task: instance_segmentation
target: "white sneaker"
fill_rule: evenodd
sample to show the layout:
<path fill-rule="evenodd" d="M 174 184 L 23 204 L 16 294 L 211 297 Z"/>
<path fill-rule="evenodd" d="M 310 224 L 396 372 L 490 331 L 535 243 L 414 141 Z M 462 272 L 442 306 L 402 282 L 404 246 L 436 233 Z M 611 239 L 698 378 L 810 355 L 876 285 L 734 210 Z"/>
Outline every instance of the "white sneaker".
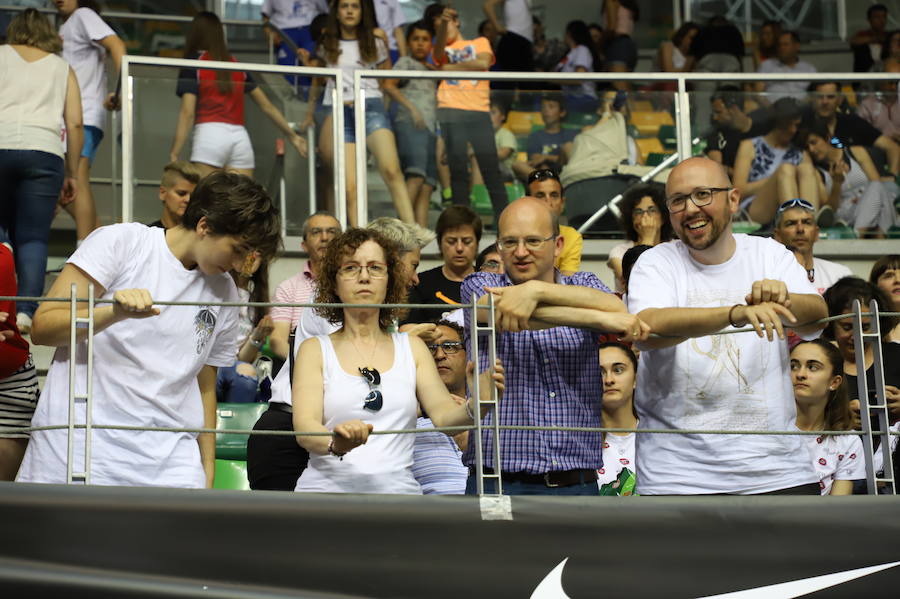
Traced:
<path fill-rule="evenodd" d="M 29 335 L 32 325 L 32 318 L 24 313 L 18 313 L 16 319 L 17 328 L 19 329 L 20 334 L 25 335 Z"/>

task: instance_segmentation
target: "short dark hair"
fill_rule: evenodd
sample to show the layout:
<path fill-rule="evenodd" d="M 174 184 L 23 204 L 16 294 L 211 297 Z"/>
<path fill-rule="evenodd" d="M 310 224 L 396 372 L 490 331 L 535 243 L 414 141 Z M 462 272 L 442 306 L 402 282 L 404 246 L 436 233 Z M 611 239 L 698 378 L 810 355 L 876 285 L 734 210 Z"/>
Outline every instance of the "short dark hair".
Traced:
<path fill-rule="evenodd" d="M 561 113 L 567 111 L 566 103 L 564 97 L 560 94 L 543 94 L 540 99 L 540 103 L 547 102 L 553 102 L 557 103 Z"/>
<path fill-rule="evenodd" d="M 886 5 L 880 3 L 876 3 L 869 6 L 866 12 L 866 16 L 867 20 L 870 19 L 873 13 L 880 11 L 887 13 L 888 9 Z"/>
<path fill-rule="evenodd" d="M 619 206 L 620 212 L 620 226 L 628 240 L 635 241 L 639 239 L 633 223 L 633 214 L 634 210 L 643 197 L 650 196 L 660 213 L 661 223 L 660 242 L 670 241 L 675 235 L 670 221 L 668 208 L 666 204 L 664 187 L 657 183 L 647 183 L 634 186 L 626 191 Z"/>
<path fill-rule="evenodd" d="M 454 205 L 447 208 L 440 214 L 435 227 L 435 231 L 437 238 L 437 242 L 439 247 L 443 236 L 448 230 L 464 226 L 471 226 L 474 232 L 477 243 L 481 240 L 483 227 L 481 219 L 470 207 L 463 205 Z"/>
<path fill-rule="evenodd" d="M 852 309 L 853 301 L 858 299 L 862 305 L 863 312 L 867 312 L 870 302 L 874 299 L 880 312 L 892 310 L 892 305 L 890 300 L 884 292 L 874 284 L 855 276 L 847 276 L 840 279 L 825 291 L 824 296 L 829 316 L 836 316 Z M 888 335 L 897 323 L 897 317 L 881 316 L 880 323 L 883 340 Z M 830 321 L 824 331 L 828 338 L 834 339 L 834 333 L 835 321 Z"/>
<path fill-rule="evenodd" d="M 201 179 L 191 196 L 182 219 L 181 226 L 193 230 L 204 216 L 213 235 L 234 236 L 241 238 L 254 250 L 259 251 L 264 260 L 271 260 L 281 248 L 281 219 L 277 208 L 264 188 L 250 177 L 232 172 L 216 171 Z"/>
<path fill-rule="evenodd" d="M 841 83 L 835 80 L 828 80 L 824 81 L 814 81 L 809 84 L 808 91 L 813 92 L 818 92 L 819 88 L 825 85 L 830 84 L 835 85 L 836 89 L 836 92 L 840 93 L 842 89 Z"/>
<path fill-rule="evenodd" d="M 619 349 L 626 354 L 631 362 L 636 374 L 638 366 L 638 359 L 633 350 L 622 342 L 614 341 L 600 343 L 597 351 L 609 348 Z"/>
<path fill-rule="evenodd" d="M 825 420 L 824 426 L 826 430 L 852 430 L 852 417 L 849 405 L 849 400 L 846 377 L 844 371 L 844 361 L 839 349 L 833 344 L 820 338 L 809 340 L 802 340 L 790 351 L 791 355 L 799 347 L 803 345 L 813 345 L 819 347 L 825 355 L 831 371 L 831 376 L 842 376 L 841 385 L 831 392 L 826 404 L 824 412 Z"/>
<path fill-rule="evenodd" d="M 881 60 L 883 61 L 889 58 L 891 51 L 890 47 L 892 38 L 897 35 L 900 35 L 900 30 L 893 30 L 885 34 L 885 41 L 882 45 L 880 56 Z"/>
<path fill-rule="evenodd" d="M 423 13 L 423 18 L 430 32 L 434 35 L 436 34 L 433 24 L 435 18 L 439 17 L 442 14 L 445 7 L 442 3 L 436 2 L 427 6 Z"/>
<path fill-rule="evenodd" d="M 737 106 L 743 111 L 744 101 L 744 94 L 741 89 L 733 85 L 725 85 L 718 88 L 711 97 L 710 102 L 711 104 L 716 101 L 722 101 L 726 107 Z"/>
<path fill-rule="evenodd" d="M 772 106 L 772 112 L 774 128 L 783 129 L 802 117 L 802 111 L 797 101 L 792 97 L 783 97 L 774 102 Z"/>
<path fill-rule="evenodd" d="M 490 97 L 490 106 L 498 109 L 503 115 L 504 122 L 506 121 L 510 109 L 508 101 L 502 97 L 498 94 L 492 93 Z"/>
<path fill-rule="evenodd" d="M 442 326 L 450 329 L 457 333 L 461 341 L 465 341 L 465 335 L 463 327 L 457 323 L 445 319 L 441 319 L 434 324 L 437 326 Z M 462 348 L 464 352 L 466 350 L 465 343 Z"/>
<path fill-rule="evenodd" d="M 408 290 L 408 275 L 404 266 L 400 259 L 400 249 L 398 245 L 375 230 L 366 228 L 351 228 L 336 237 L 327 246 L 317 279 L 316 303 L 326 304 L 341 303 L 337 293 L 337 274 L 345 258 L 353 253 L 366 241 L 374 241 L 384 250 L 388 273 L 388 282 L 384 304 L 400 304 L 406 302 Z M 315 307 L 316 313 L 333 324 L 343 324 L 343 309 L 329 306 Z M 396 308 L 380 308 L 379 313 L 379 324 L 382 330 L 390 326 L 401 310 Z"/>
<path fill-rule="evenodd" d="M 627 289 L 630 278 L 631 272 L 641 254 L 651 249 L 654 246 L 646 245 L 636 245 L 626 250 L 623 256 L 621 265 L 622 267 L 622 279 Z"/>
<path fill-rule="evenodd" d="M 496 244 L 490 244 L 480 251 L 476 258 L 475 265 L 475 270 L 479 272 L 486 260 L 488 254 L 493 253 L 499 254 Z"/>
<path fill-rule="evenodd" d="M 687 35 L 693 30 L 699 30 L 700 28 L 698 24 L 691 21 L 687 21 L 681 25 L 677 31 L 672 35 L 671 40 L 674 46 L 678 47 Z"/>
<path fill-rule="evenodd" d="M 873 284 L 877 285 L 878 280 L 887 270 L 896 269 L 900 269 L 900 255 L 895 254 L 893 255 L 887 255 L 880 258 L 873 264 L 869 277 L 869 282 Z"/>
<path fill-rule="evenodd" d="M 426 31 L 430 35 L 432 35 L 432 29 L 423 18 L 408 25 L 406 29 L 406 35 L 407 41 L 412 34 L 415 30 L 422 30 Z"/>
<path fill-rule="evenodd" d="M 798 32 L 794 30 L 781 30 L 778 35 L 779 38 L 785 35 L 789 35 L 794 43 L 800 44 L 801 42 Z"/>

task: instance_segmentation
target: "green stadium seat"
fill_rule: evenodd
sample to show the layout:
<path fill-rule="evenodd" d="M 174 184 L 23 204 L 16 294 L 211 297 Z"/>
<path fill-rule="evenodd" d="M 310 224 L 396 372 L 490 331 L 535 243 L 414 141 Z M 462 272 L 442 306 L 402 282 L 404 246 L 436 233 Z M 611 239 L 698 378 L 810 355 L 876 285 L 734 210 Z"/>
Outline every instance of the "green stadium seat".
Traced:
<path fill-rule="evenodd" d="M 663 148 L 667 150 L 672 151 L 677 149 L 677 136 L 676 127 L 673 125 L 661 125 L 658 132 L 658 138 L 662 144 Z"/>
<path fill-rule="evenodd" d="M 663 162 L 667 158 L 672 154 L 667 153 L 657 152 L 650 152 L 647 156 L 645 160 L 645 165 L 648 166 L 653 167 L 657 166 Z"/>
<path fill-rule="evenodd" d="M 835 226 L 837 227 L 822 228 L 820 231 L 820 239 L 854 239 L 858 237 L 855 232 L 851 227 L 845 226 Z"/>
<path fill-rule="evenodd" d="M 236 490 L 250 490 L 247 473 L 247 463 L 243 460 L 234 460 L 216 459 L 215 464 L 215 475 L 213 488 L 217 489 Z"/>
<path fill-rule="evenodd" d="M 262 413 L 268 409 L 268 403 L 218 403 L 217 408 L 217 420 L 216 429 L 221 430 L 225 429 L 236 430 L 251 430 Z M 216 457 L 220 459 L 233 460 L 246 460 L 246 450 L 248 435 L 244 434 L 221 433 L 216 435 Z"/>
<path fill-rule="evenodd" d="M 484 184 L 473 184 L 471 195 L 471 207 L 478 215 L 486 215 L 493 214 L 493 210 L 488 190 Z"/>
<path fill-rule="evenodd" d="M 890 239 L 900 239 L 900 227 L 896 226 L 891 226 L 886 233 L 886 237 Z"/>
<path fill-rule="evenodd" d="M 525 190 L 524 186 L 521 182 L 517 181 L 512 183 L 506 183 L 505 186 L 508 198 L 508 202 L 512 202 L 516 200 L 525 195 Z"/>

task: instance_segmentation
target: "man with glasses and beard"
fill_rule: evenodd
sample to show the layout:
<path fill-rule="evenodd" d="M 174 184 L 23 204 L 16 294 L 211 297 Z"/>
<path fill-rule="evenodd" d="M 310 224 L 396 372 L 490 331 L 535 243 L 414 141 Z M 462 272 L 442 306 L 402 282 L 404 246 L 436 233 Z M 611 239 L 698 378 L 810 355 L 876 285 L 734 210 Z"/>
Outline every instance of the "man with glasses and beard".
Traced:
<path fill-rule="evenodd" d="M 600 400 L 602 390 L 598 354 L 599 332 L 619 332 L 625 341 L 646 339 L 650 329 L 633 315 L 626 312 L 624 305 L 593 273 L 579 272 L 567 277 L 554 268 L 554 261 L 563 247 L 557 217 L 540 201 L 527 196 L 508 205 L 499 218 L 497 245 L 506 273 L 477 272 L 467 276 L 461 287 L 462 300 L 469 303 L 474 294 L 479 304 L 487 304 L 487 292 L 494 297 L 497 354 L 506 369 L 506 389 L 499 407 L 501 425 L 599 427 L 601 422 Z M 505 430 L 501 432 L 503 493 L 512 494 L 597 495 L 597 470 L 601 465 L 601 433 Z M 486 472 L 493 472 L 492 435 L 486 431 L 482 438 Z M 471 438 L 463 460 L 470 468 L 473 464 L 475 440 Z M 476 478 L 470 474 L 466 489 L 469 494 L 475 493 Z M 488 364 L 487 352 L 483 351 L 477 356 L 482 369 Z M 466 310 L 466 332 L 472 314 Z M 494 481 L 486 481 L 486 492 L 490 492 Z M 478 347 L 487 348 L 486 339 Z M 493 416 L 485 418 L 486 427 Z M 483 309 L 479 318 L 488 316 Z"/>
<path fill-rule="evenodd" d="M 720 164 L 699 156 L 680 163 L 668 177 L 666 193 L 671 223 L 680 240 L 658 245 L 644 253 L 636 264 L 629 280 L 628 307 L 660 337 L 638 343 L 641 353 L 635 402 L 641 428 L 658 429 L 785 431 L 795 427 L 795 411 L 784 326 L 789 324 L 804 340 L 817 337 L 821 328 L 816 321 L 827 316 L 827 307 L 790 251 L 772 239 L 733 234 L 731 221 L 740 201 L 740 192 L 734 188 Z M 644 434 L 637 437 L 639 495 L 726 494 L 819 494 L 818 481 L 800 437 L 759 435 L 683 434 Z M 723 329 L 753 326 L 755 332 L 719 335 Z"/>

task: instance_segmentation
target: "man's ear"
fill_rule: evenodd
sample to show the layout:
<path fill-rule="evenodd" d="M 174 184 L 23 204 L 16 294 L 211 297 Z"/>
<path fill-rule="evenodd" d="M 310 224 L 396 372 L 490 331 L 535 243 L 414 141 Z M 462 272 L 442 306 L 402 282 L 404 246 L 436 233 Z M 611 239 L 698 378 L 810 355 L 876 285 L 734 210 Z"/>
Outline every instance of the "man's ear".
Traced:
<path fill-rule="evenodd" d="M 161 185 L 160 184 L 159 191 L 159 197 L 160 201 L 164 201 L 166 197 L 164 197 L 167 192 L 167 188 Z"/>
<path fill-rule="evenodd" d="M 206 216 L 202 216 L 198 222 L 195 228 L 195 232 L 202 238 L 210 234 L 211 232 Z"/>

